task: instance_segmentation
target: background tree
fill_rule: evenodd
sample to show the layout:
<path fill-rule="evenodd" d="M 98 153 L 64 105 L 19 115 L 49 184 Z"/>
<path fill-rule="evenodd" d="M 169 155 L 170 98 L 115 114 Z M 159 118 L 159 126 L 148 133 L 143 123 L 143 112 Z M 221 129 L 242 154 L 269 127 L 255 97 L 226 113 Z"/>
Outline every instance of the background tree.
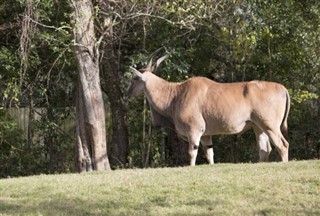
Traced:
<path fill-rule="evenodd" d="M 113 1 L 103 0 L 96 1 L 97 9 L 97 26 L 96 26 L 102 44 L 101 45 L 100 50 L 102 55 L 101 60 L 102 62 L 100 68 L 102 72 L 103 83 L 102 84 L 102 88 L 106 94 L 110 106 L 111 126 L 111 130 L 109 150 L 109 156 L 112 167 L 126 167 L 128 162 L 128 128 L 125 120 L 126 112 L 125 105 L 123 101 L 123 95 L 122 90 L 120 62 L 122 57 L 121 54 L 121 42 L 122 38 L 118 31 L 114 33 L 114 26 L 116 22 L 113 15 L 113 8 L 117 7 Z"/>
<path fill-rule="evenodd" d="M 96 39 L 94 25 L 93 6 L 91 0 L 83 1 L 78 1 L 76 0 L 72 2 L 74 10 L 73 16 L 74 22 L 74 51 L 77 62 L 78 68 L 77 99 L 76 97 L 77 139 L 77 153 L 78 167 L 79 171 L 102 170 L 111 169 L 107 155 L 105 124 L 105 111 L 100 84 L 99 71 L 99 54 Z"/>

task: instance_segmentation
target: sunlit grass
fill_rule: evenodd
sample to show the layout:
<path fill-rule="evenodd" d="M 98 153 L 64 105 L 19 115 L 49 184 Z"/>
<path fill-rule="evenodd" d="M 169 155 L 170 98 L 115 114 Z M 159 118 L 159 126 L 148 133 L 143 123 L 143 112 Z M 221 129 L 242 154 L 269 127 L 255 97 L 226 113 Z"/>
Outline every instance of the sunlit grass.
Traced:
<path fill-rule="evenodd" d="M 175 168 L 122 170 L 102 172 L 95 172 L 83 174 L 46 175 L 0 180 L 0 215 L 147 215 L 320 215 L 320 161 L 297 161 L 285 163 L 239 164 L 220 164 L 192 167 Z"/>

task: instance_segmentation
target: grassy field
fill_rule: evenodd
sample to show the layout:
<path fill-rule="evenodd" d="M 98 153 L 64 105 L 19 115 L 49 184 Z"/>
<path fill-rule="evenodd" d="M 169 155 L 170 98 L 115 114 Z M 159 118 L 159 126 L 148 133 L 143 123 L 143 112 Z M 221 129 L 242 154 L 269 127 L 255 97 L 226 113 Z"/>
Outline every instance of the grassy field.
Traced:
<path fill-rule="evenodd" d="M 216 164 L 212 166 L 206 165 L 193 167 L 150 169 L 138 169 L 88 173 L 82 174 L 44 175 L 0 180 L 0 215 L 147 215 L 278 215 L 320 215 L 320 160 L 311 161 L 294 161 L 287 163 L 231 164 Z"/>

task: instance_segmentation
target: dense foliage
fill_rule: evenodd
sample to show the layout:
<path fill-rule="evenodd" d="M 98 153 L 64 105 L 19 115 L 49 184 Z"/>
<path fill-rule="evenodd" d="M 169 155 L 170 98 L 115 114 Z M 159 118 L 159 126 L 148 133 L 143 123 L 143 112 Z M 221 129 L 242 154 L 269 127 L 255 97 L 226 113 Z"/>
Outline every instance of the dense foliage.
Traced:
<path fill-rule="evenodd" d="M 320 157 L 320 99 L 320 3 L 316 0 L 301 1 L 297 0 L 278 1 L 264 0 L 246 0 L 238 1 L 216 0 L 210 2 L 201 0 L 190 1 L 184 0 L 163 1 L 141 0 L 120 1 L 110 1 L 111 11 L 102 11 L 95 0 L 97 35 L 104 35 L 102 24 L 97 15 L 103 13 L 113 19 L 112 46 L 117 56 L 121 89 L 125 91 L 128 79 L 131 75 L 128 70 L 128 65 L 142 66 L 146 61 L 149 54 L 160 47 L 171 55 L 157 72 L 161 77 L 173 81 L 181 81 L 192 76 L 205 76 L 221 82 L 247 81 L 257 79 L 275 81 L 283 84 L 289 89 L 291 96 L 291 109 L 289 120 L 290 159 L 311 159 Z M 69 1 L 43 0 L 23 0 L 11 1 L 5 0 L 0 7 L 0 112 L 0 177 L 8 176 L 73 171 L 74 155 L 74 141 L 76 64 L 72 56 L 72 38 Z M 183 147 L 184 143 L 171 132 L 166 130 L 154 131 L 151 126 L 149 110 L 145 100 L 141 97 L 129 102 L 125 101 L 127 107 L 126 122 L 129 132 L 129 141 L 128 164 L 123 166 L 136 167 L 184 165 L 187 160 L 187 153 Z M 213 138 L 216 162 L 239 162 L 258 161 L 254 133 L 248 132 L 239 138 L 235 136 L 217 136 Z M 110 146 L 112 131 L 111 116 L 107 116 L 108 137 Z M 101 76 L 102 88 L 111 83 L 107 76 Z M 105 95 L 107 111 L 109 98 Z M 178 143 L 178 155 L 174 143 Z"/>

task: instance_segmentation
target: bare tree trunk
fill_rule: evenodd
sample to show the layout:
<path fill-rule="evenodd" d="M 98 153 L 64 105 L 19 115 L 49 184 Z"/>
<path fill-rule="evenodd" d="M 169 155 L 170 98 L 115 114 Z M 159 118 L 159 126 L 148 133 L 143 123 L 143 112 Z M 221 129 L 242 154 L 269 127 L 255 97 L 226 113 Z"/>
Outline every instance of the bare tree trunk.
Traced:
<path fill-rule="evenodd" d="M 144 168 L 147 168 L 149 166 L 150 162 L 150 155 L 152 140 L 152 128 L 151 124 L 149 124 L 148 129 L 148 140 L 146 144 L 147 144 L 145 152 L 146 152 L 145 160 L 144 164 Z M 162 157 L 164 157 L 160 159 L 162 159 L 161 162 L 165 161 L 164 160 L 165 153 L 164 152 L 166 151 L 162 151 L 161 154 Z M 160 146 L 165 146 L 163 145 L 162 145 Z"/>
<path fill-rule="evenodd" d="M 107 156 L 106 140 L 105 117 L 105 112 L 101 89 L 99 75 L 99 57 L 96 53 L 93 11 L 93 6 L 91 0 L 73 0 L 72 2 L 74 10 L 73 14 L 74 24 L 74 40 L 75 44 L 74 49 L 75 57 L 77 61 L 78 69 L 78 91 L 76 107 L 77 119 L 77 139 L 76 143 L 78 160 L 77 159 L 78 166 L 77 167 L 79 171 L 102 170 L 110 169 L 109 162 Z"/>
<path fill-rule="evenodd" d="M 128 131 L 127 126 L 125 120 L 125 108 L 124 104 L 122 100 L 123 96 L 122 92 L 120 88 L 120 78 L 117 69 L 116 71 L 112 70 L 111 64 L 110 60 L 104 59 L 103 66 L 103 71 L 105 79 L 107 84 L 104 87 L 106 93 L 108 97 L 110 104 L 111 115 L 112 125 L 112 134 L 110 150 L 110 160 L 113 167 L 124 167 L 127 165 L 128 153 Z"/>
<path fill-rule="evenodd" d="M 147 142 L 146 136 L 147 138 L 146 133 L 147 117 L 146 118 L 147 112 L 147 104 L 146 99 L 144 96 L 143 107 L 143 117 L 142 134 L 141 151 L 141 158 L 142 164 L 145 164 L 146 160 L 146 156 L 145 152 L 146 148 L 146 140 Z"/>
<path fill-rule="evenodd" d="M 75 165 L 76 169 L 80 172 L 87 171 L 91 171 L 93 170 L 93 166 L 91 158 L 92 153 L 92 149 L 90 144 L 88 143 L 85 130 L 85 115 L 82 107 L 84 107 L 83 102 L 82 90 L 80 86 L 81 82 L 78 80 L 76 103 L 76 154 Z"/>
<path fill-rule="evenodd" d="M 112 136 L 110 146 L 110 155 L 109 153 L 111 163 L 113 167 L 125 167 L 128 162 L 128 145 L 129 141 L 128 136 L 128 129 L 125 120 L 125 108 L 124 104 L 122 100 L 123 96 L 122 92 L 120 88 L 120 78 L 117 71 L 112 70 L 112 68 L 110 60 L 104 59 L 103 66 L 103 71 L 107 84 L 104 88 L 107 95 L 110 103 L 110 107 L 112 124 Z"/>

